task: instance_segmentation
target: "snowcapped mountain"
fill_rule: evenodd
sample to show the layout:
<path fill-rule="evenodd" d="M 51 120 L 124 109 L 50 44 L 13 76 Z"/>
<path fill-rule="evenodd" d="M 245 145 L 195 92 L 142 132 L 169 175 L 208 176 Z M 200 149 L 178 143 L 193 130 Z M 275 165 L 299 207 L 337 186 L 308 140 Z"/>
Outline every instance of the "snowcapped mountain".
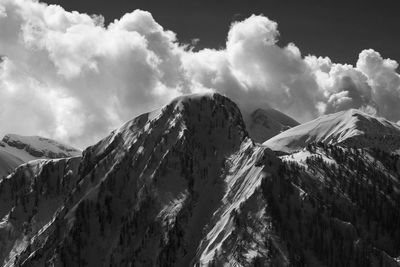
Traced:
<path fill-rule="evenodd" d="M 246 125 L 248 131 L 250 136 L 255 142 L 262 143 L 274 136 L 288 129 L 299 125 L 299 123 L 293 119 L 281 112 L 274 109 L 270 108 L 268 109 L 258 109 L 251 113 L 251 114 L 244 118 Z"/>
<path fill-rule="evenodd" d="M 269 148 L 254 143 L 250 138 L 238 107 L 229 99 L 218 94 L 211 93 L 179 97 L 161 109 L 142 115 L 128 122 L 95 145 L 89 147 L 78 157 L 32 161 L 17 168 L 15 172 L 0 182 L 0 261 L 5 266 L 276 266 L 397 266 L 396 258 L 400 255 L 400 210 L 400 185 L 396 163 L 398 157 L 385 151 L 352 149 L 333 144 L 311 143 L 304 150 L 279 157 Z"/>
<path fill-rule="evenodd" d="M 321 142 L 327 144 L 343 144 L 349 147 L 357 147 L 361 148 L 374 147 L 378 147 L 381 149 L 393 151 L 400 148 L 400 126 L 387 120 L 369 115 L 359 110 L 352 109 L 349 110 L 323 116 L 311 121 L 292 128 L 266 141 L 263 145 L 277 151 L 292 152 L 303 148 L 310 143 Z"/>
<path fill-rule="evenodd" d="M 12 134 L 6 134 L 0 142 L 0 178 L 8 174 L 21 164 L 32 160 L 48 158 L 50 159 L 71 157 L 80 155 L 81 151 L 69 146 L 50 139 L 37 136 L 23 136 Z"/>

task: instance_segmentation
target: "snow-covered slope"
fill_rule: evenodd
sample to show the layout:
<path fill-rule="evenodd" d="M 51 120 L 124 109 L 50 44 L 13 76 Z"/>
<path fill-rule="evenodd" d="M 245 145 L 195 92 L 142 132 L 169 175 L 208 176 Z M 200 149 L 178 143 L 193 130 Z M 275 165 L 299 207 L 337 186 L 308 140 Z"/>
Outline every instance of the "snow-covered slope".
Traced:
<path fill-rule="evenodd" d="M 15 168 L 25 162 L 21 160 L 8 152 L 0 150 L 0 179 L 3 177 L 7 175 L 15 169 Z M 1 148 L 1 143 L 0 146 Z"/>
<path fill-rule="evenodd" d="M 362 151 L 344 150 L 340 147 L 317 148 L 299 155 L 278 157 L 269 148 L 255 144 L 249 137 L 240 112 L 236 104 L 224 96 L 211 93 L 179 97 L 163 108 L 140 116 L 126 123 L 101 141 L 85 150 L 82 157 L 54 160 L 37 160 L 21 166 L 11 175 L 0 181 L 0 262 L 7 266 L 397 266 L 395 259 L 400 255 L 399 198 L 400 186 L 394 165 L 396 158 L 389 154 L 366 154 Z M 324 165 L 319 158 L 307 159 L 309 155 L 323 154 L 330 165 Z M 342 172 L 335 166 L 345 166 Z M 361 162 L 367 158 L 368 164 Z"/>
<path fill-rule="evenodd" d="M 12 134 L 6 134 L 0 142 L 0 178 L 8 174 L 21 164 L 37 159 L 43 159 L 47 158 L 50 159 L 72 157 L 80 155 L 81 151 L 69 146 L 50 139 L 37 136 L 23 136 Z"/>
<path fill-rule="evenodd" d="M 320 142 L 328 144 L 343 144 L 350 147 L 378 147 L 382 149 L 394 151 L 400 147 L 400 127 L 396 124 L 382 118 L 372 116 L 355 109 L 349 110 L 323 116 L 311 121 L 290 129 L 264 142 L 263 145 L 277 151 L 292 152 L 303 148 L 308 144 L 314 142 Z"/>
<path fill-rule="evenodd" d="M 299 125 L 299 123 L 290 117 L 279 111 L 271 108 L 267 109 L 258 109 L 253 112 L 249 115 L 244 118 L 245 120 L 246 126 L 250 136 L 255 142 L 262 143 L 274 136 L 288 129 Z"/>

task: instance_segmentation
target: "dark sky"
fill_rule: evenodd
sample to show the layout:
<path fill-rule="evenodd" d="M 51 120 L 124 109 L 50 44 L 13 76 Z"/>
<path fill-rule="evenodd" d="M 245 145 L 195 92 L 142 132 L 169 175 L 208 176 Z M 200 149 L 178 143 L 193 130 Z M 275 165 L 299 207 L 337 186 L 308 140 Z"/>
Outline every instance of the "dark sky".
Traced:
<path fill-rule="evenodd" d="M 375 1 L 349 0 L 248 0 L 183 0 L 107 0 L 46 0 L 45 2 L 53 4 L 59 4 L 69 11 L 74 10 L 91 14 L 102 14 L 105 18 L 107 23 L 121 17 L 125 13 L 138 9 L 150 11 L 157 22 L 165 28 L 177 33 L 179 41 L 189 43 L 192 38 L 199 38 L 198 48 L 218 48 L 224 45 L 230 23 L 235 20 L 241 20 L 252 14 L 264 14 L 269 18 L 278 22 L 278 28 L 281 34 L 280 41 L 281 46 L 293 41 L 298 46 L 304 55 L 311 54 L 322 56 L 329 56 L 334 62 L 355 64 L 360 50 L 367 48 L 372 48 L 380 52 L 384 58 L 388 57 L 400 61 L 400 39 L 399 0 L 379 0 Z"/>

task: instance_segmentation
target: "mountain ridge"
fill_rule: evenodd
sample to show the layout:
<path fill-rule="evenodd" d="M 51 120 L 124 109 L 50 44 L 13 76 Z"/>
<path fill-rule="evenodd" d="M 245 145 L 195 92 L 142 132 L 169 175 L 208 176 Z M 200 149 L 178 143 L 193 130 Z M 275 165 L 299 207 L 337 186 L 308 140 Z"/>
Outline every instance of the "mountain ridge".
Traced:
<path fill-rule="evenodd" d="M 328 144 L 344 144 L 351 147 L 378 147 L 388 150 L 395 150 L 400 148 L 400 127 L 396 124 L 385 119 L 369 115 L 359 110 L 353 109 L 349 110 L 322 116 L 313 120 L 290 129 L 278 135 L 273 137 L 262 144 L 272 149 L 287 152 L 292 152 L 303 148 L 308 144 L 314 142 L 320 142 Z"/>

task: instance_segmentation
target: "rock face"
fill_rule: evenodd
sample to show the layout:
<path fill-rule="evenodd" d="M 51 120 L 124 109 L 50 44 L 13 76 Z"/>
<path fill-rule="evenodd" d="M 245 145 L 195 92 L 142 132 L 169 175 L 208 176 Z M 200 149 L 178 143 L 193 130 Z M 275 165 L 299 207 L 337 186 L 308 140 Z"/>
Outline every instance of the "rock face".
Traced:
<path fill-rule="evenodd" d="M 65 145 L 53 140 L 36 136 L 23 136 L 12 134 L 6 134 L 0 142 L 0 179 L 10 173 L 18 166 L 29 161 L 37 159 L 51 159 L 72 157 L 80 155 L 81 151 L 67 145 Z"/>
<path fill-rule="evenodd" d="M 250 136 L 254 141 L 258 143 L 262 143 L 266 141 L 276 135 L 291 128 L 299 125 L 299 123 L 290 117 L 279 111 L 274 109 L 269 108 L 267 109 L 257 109 L 244 119 Z"/>
<path fill-rule="evenodd" d="M 303 152 L 279 157 L 267 147 L 255 144 L 249 137 L 239 109 L 231 100 L 218 94 L 202 94 L 179 97 L 160 110 L 144 114 L 130 121 L 93 146 L 87 148 L 81 157 L 53 160 L 39 160 L 21 166 L 11 175 L 0 182 L 0 260 L 7 266 L 289 266 L 397 266 L 396 257 L 400 254 L 399 211 L 399 183 L 393 156 L 385 151 L 356 149 L 339 146 L 310 143 Z"/>

